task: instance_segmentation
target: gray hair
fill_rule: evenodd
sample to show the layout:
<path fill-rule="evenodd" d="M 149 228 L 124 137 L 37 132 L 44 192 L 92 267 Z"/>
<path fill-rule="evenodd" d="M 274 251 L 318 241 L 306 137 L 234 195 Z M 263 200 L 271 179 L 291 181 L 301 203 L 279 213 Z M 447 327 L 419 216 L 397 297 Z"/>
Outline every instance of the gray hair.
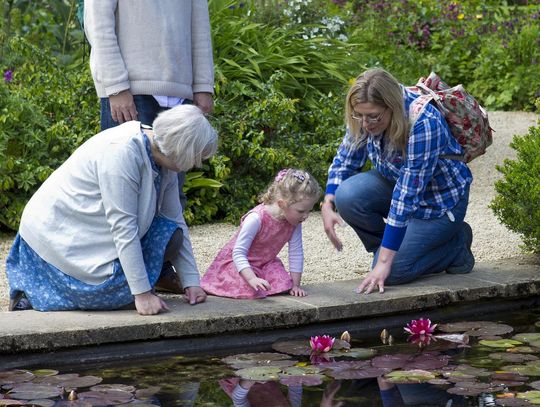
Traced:
<path fill-rule="evenodd" d="M 173 159 L 184 172 L 194 167 L 201 167 L 202 161 L 208 159 L 216 153 L 218 144 L 218 135 L 204 115 L 201 109 L 193 105 L 180 105 L 171 109 L 161 112 L 153 122 L 154 138 L 154 143 L 158 150 L 167 157 Z"/>

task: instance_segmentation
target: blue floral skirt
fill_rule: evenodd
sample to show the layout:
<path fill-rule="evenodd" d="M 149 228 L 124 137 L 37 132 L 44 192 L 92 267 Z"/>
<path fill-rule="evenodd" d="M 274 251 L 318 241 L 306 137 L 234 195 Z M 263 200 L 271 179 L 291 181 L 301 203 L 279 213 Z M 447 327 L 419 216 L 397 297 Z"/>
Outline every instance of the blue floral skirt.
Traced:
<path fill-rule="evenodd" d="M 113 261 L 113 274 L 103 283 L 96 285 L 87 284 L 62 272 L 58 269 L 45 261 L 17 234 L 13 245 L 6 261 L 6 272 L 10 289 L 10 298 L 14 299 L 19 292 L 23 291 L 34 309 L 42 311 L 79 310 L 109 310 L 121 308 L 134 302 L 124 273 L 118 259 Z M 150 284 L 153 288 L 160 275 L 163 264 L 164 253 L 168 243 L 178 226 L 175 222 L 161 217 L 155 217 L 148 231 L 141 240 L 144 261 Z"/>

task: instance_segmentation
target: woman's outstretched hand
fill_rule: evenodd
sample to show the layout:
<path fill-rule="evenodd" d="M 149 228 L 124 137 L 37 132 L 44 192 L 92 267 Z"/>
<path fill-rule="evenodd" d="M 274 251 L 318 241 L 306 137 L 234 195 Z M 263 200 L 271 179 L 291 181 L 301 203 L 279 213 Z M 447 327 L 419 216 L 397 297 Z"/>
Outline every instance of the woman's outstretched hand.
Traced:
<path fill-rule="evenodd" d="M 337 236 L 335 229 L 336 224 L 342 226 L 344 222 L 340 215 L 334 211 L 333 203 L 325 200 L 321 206 L 321 213 L 323 220 L 323 224 L 325 232 L 327 236 L 335 248 L 339 251 L 341 251 L 343 247 L 341 240 Z"/>
<path fill-rule="evenodd" d="M 161 298 L 154 294 L 150 291 L 135 295 L 135 305 L 137 310 L 140 315 L 153 315 L 157 314 L 161 312 L 168 311 L 169 309 L 165 302 Z"/>
<path fill-rule="evenodd" d="M 363 293 L 368 294 L 377 289 L 380 293 L 384 293 L 384 283 L 390 274 L 394 258 L 397 252 L 380 246 L 377 263 L 373 269 L 368 273 L 364 279 L 355 290 L 358 293 Z"/>

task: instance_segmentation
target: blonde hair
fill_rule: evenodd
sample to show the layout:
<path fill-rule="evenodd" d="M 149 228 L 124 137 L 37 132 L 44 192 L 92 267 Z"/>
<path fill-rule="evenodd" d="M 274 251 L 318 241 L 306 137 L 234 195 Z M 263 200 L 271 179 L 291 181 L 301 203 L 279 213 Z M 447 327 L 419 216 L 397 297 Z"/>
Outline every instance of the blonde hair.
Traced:
<path fill-rule="evenodd" d="M 180 105 L 171 109 L 161 112 L 153 122 L 154 138 L 154 143 L 160 152 L 169 158 L 173 159 L 184 172 L 194 167 L 200 167 L 203 160 L 207 159 L 214 155 L 217 150 L 218 144 L 218 137 L 216 132 L 203 114 L 202 110 L 193 105 Z"/>
<path fill-rule="evenodd" d="M 264 193 L 259 198 L 259 202 L 268 205 L 272 204 L 282 199 L 290 205 L 294 203 L 299 202 L 305 199 L 317 199 L 321 196 L 322 190 L 315 178 L 308 172 L 301 170 L 289 168 L 280 171 Z"/>
<path fill-rule="evenodd" d="M 404 107 L 403 91 L 398 81 L 389 73 L 380 67 L 367 70 L 358 76 L 349 90 L 346 98 L 345 113 L 345 120 L 349 130 L 358 145 L 363 145 L 367 140 L 367 133 L 363 127 L 352 116 L 356 105 L 362 103 L 371 103 L 389 109 L 391 113 L 391 117 L 389 125 L 385 131 L 386 152 L 390 154 L 395 151 L 401 151 L 404 157 L 405 155 L 410 129 L 410 125 Z"/>

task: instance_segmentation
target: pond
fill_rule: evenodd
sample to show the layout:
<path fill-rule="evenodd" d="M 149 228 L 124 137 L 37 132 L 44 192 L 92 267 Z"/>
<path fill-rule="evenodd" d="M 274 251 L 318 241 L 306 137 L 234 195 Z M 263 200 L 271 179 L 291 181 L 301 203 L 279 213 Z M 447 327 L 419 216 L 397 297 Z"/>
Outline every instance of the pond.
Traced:
<path fill-rule="evenodd" d="M 0 405 L 71 406 L 114 406 L 118 405 L 155 406 L 313 406 L 331 407 L 362 406 L 370 407 L 431 406 L 530 406 L 540 404 L 540 308 L 526 311 L 516 311 L 490 320 L 440 323 L 423 319 L 403 321 L 403 327 L 373 333 L 373 340 L 356 340 L 345 334 L 340 338 L 325 337 L 323 332 L 314 332 L 312 337 L 279 340 L 266 350 L 248 349 L 230 354 L 216 354 L 205 356 L 181 355 L 120 363 L 54 369 L 53 365 L 28 370 L 18 369 L 0 371 Z"/>

